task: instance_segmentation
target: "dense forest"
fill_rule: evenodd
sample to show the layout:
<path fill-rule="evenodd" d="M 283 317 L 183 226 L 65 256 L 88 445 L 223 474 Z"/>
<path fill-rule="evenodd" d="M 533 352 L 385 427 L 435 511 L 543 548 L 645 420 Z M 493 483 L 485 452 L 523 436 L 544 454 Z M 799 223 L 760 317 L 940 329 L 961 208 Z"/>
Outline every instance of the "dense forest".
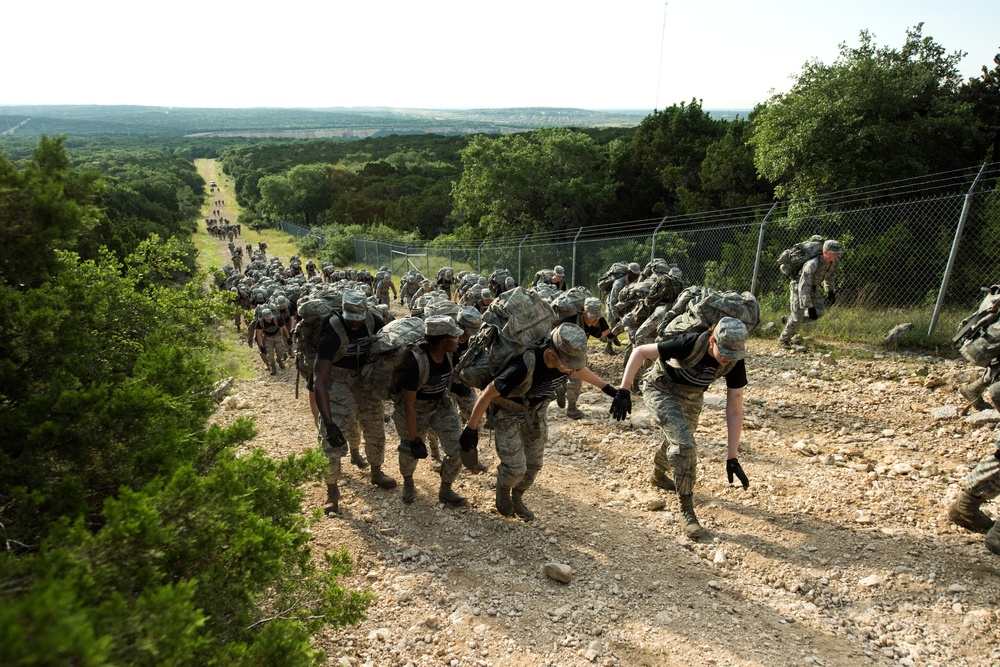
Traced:
<path fill-rule="evenodd" d="M 190 240 L 208 193 L 191 160 L 213 156 L 235 180 L 244 225 L 272 226 L 286 220 L 317 231 L 310 250 L 341 265 L 352 263 L 356 235 L 444 244 L 597 229 L 608 223 L 647 223 L 726 210 L 729 220 L 758 220 L 777 198 L 785 203 L 780 221 L 792 236 L 817 224 L 844 238 L 869 239 L 854 251 L 890 302 L 909 303 L 923 296 L 898 275 L 940 268 L 914 266 L 904 249 L 919 243 L 947 249 L 952 231 L 930 212 L 908 214 L 884 230 L 864 213 L 841 214 L 847 200 L 855 211 L 914 195 L 870 185 L 922 178 L 1000 161 L 1000 55 L 976 77 L 963 81 L 957 72 L 959 53 L 950 53 L 916 26 L 899 48 L 877 45 L 866 32 L 831 64 L 808 62 L 792 87 L 742 117 L 714 116 L 696 100 L 679 103 L 617 127 L 602 127 L 568 111 L 559 127 L 544 125 L 526 110 L 524 132 L 499 131 L 495 125 L 470 133 L 452 133 L 456 119 L 443 120 L 438 133 L 380 130 L 361 140 L 227 137 L 231 113 L 198 136 L 185 136 L 193 121 L 182 114 L 138 109 L 126 128 L 101 126 L 92 114 L 67 110 L 42 124 L 32 109 L 6 109 L 8 129 L 43 127 L 41 132 L 5 132 L 0 144 L 0 426 L 5 436 L 0 454 L 0 664 L 221 664 L 298 665 L 321 661 L 309 641 L 321 626 L 359 620 L 370 599 L 337 583 L 350 564 L 345 554 L 326 554 L 324 568 L 316 567 L 300 507 L 302 482 L 320 477 L 325 462 L 318 452 L 280 462 L 236 451 L 254 434 L 249 420 L 225 429 L 211 424 L 213 383 L 219 379 L 217 323 L 232 312 L 222 296 L 204 291 Z M 657 237 L 658 250 L 690 254 L 722 280 L 751 255 L 757 239 L 728 230 L 705 244 L 670 245 Z M 1000 259 L 1000 203 L 994 175 L 989 198 L 967 221 L 970 266 L 997 266 Z M 279 129 L 300 130 L 327 123 L 307 109 Z M 268 129 L 263 113 L 245 113 L 241 125 Z M 981 277 L 972 272 L 956 278 L 976 288 Z M 594 252 L 593 262 L 606 266 L 607 255 Z"/>

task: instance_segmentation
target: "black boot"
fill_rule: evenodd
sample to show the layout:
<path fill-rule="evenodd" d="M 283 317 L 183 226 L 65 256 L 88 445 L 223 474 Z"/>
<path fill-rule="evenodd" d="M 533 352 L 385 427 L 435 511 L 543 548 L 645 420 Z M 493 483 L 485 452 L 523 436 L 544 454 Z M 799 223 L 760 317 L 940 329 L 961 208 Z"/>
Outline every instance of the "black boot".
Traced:
<path fill-rule="evenodd" d="M 496 507 L 498 512 L 502 515 L 508 517 L 513 516 L 514 512 L 511 495 L 512 488 L 508 486 L 502 486 L 498 483 L 496 490 Z"/>
<path fill-rule="evenodd" d="M 513 489 L 511 499 L 514 513 L 524 521 L 529 522 L 533 520 L 535 516 L 523 503 L 523 495 L 525 491 L 517 489 Z"/>
<path fill-rule="evenodd" d="M 367 461 L 364 457 L 359 450 L 352 449 L 350 452 L 350 457 L 351 463 L 360 469 L 365 469 L 369 467 L 369 465 Z"/>
<path fill-rule="evenodd" d="M 339 505 L 340 493 L 338 485 L 335 483 L 333 484 L 327 484 L 327 500 L 324 509 L 324 514 L 328 516 L 332 514 L 339 514 Z"/>

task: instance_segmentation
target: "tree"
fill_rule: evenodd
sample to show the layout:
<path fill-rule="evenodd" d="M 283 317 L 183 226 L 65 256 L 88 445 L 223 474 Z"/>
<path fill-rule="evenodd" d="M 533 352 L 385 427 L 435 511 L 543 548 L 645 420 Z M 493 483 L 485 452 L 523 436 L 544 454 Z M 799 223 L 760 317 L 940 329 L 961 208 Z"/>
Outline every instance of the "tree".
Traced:
<path fill-rule="evenodd" d="M 984 159 L 989 162 L 1000 162 L 1000 53 L 993 58 L 994 68 L 989 71 L 984 64 L 981 78 L 972 78 L 961 88 L 961 98 L 972 105 L 973 111 L 984 127 L 984 134 L 979 151 L 984 155 Z"/>
<path fill-rule="evenodd" d="M 860 32 L 860 45 L 854 48 L 841 43 L 839 56 L 831 66 L 815 60 L 808 61 L 789 92 L 775 95 L 757 113 L 751 142 L 758 173 L 776 184 L 776 195 L 800 200 L 824 193 L 966 167 L 978 158 L 973 154 L 980 126 L 970 107 L 957 94 L 961 80 L 956 66 L 964 55 L 958 51 L 950 54 L 930 37 L 922 36 L 922 24 L 907 30 L 905 44 L 899 49 L 877 46 L 870 32 Z"/>

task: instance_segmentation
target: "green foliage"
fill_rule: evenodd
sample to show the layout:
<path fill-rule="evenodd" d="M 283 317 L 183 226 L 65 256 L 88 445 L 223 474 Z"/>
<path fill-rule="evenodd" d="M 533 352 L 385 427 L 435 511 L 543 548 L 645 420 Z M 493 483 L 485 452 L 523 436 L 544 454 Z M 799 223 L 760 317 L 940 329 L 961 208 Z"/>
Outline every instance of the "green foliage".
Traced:
<path fill-rule="evenodd" d="M 838 59 L 831 65 L 809 60 L 789 92 L 775 95 L 757 114 L 752 140 L 758 172 L 777 185 L 776 193 L 783 198 L 806 199 L 815 195 L 965 167 L 981 157 L 973 152 L 980 137 L 980 126 L 969 105 L 958 97 L 960 79 L 957 68 L 962 53 L 947 54 L 942 46 L 922 34 L 922 24 L 908 30 L 902 48 L 877 47 L 871 34 L 862 30 L 859 47 L 851 48 L 842 43 Z"/>

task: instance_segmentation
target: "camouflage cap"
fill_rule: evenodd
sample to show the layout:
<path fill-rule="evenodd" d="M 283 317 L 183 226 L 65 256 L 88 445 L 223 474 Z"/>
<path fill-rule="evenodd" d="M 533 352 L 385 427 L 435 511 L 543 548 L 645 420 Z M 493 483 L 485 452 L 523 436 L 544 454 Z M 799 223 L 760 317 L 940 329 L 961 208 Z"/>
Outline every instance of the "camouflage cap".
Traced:
<path fill-rule="evenodd" d="M 262 319 L 267 320 L 273 319 L 273 312 L 269 309 L 264 309 L 261 311 L 261 315 Z"/>
<path fill-rule="evenodd" d="M 829 239 L 824 242 L 823 247 L 823 251 L 828 251 L 832 253 L 840 255 L 842 252 L 842 247 L 840 242 L 833 239 Z"/>
<path fill-rule="evenodd" d="M 560 265 L 556 265 L 554 268 L 554 274 L 561 277 L 565 276 L 565 272 L 564 267 Z"/>
<path fill-rule="evenodd" d="M 642 269 L 640 265 L 636 262 L 633 262 L 628 265 L 628 272 L 637 275 L 641 273 Z"/>
<path fill-rule="evenodd" d="M 447 315 L 435 315 L 428 317 L 425 321 L 425 336 L 436 336 L 459 337 L 465 332 L 456 324 L 454 319 Z"/>
<path fill-rule="evenodd" d="M 364 321 L 367 310 L 366 295 L 361 290 L 346 290 L 343 295 L 343 318 L 348 321 Z"/>
<path fill-rule="evenodd" d="M 682 278 L 683 274 L 682 275 L 682 270 L 678 267 L 671 267 L 668 272 L 668 276 L 669 275 L 676 278 Z"/>
<path fill-rule="evenodd" d="M 552 345 L 562 366 L 574 370 L 581 369 L 587 365 L 587 334 L 578 326 L 571 323 L 563 323 L 551 332 Z"/>
<path fill-rule="evenodd" d="M 473 333 L 480 329 L 483 322 L 482 316 L 476 308 L 470 306 L 466 306 L 461 309 L 456 318 L 458 324 L 464 329 Z"/>
<path fill-rule="evenodd" d="M 483 289 L 481 292 L 481 297 L 483 301 L 490 301 L 494 298 L 491 290 L 487 289 Z"/>
<path fill-rule="evenodd" d="M 714 329 L 713 336 L 720 355 L 728 360 L 737 361 L 746 358 L 747 354 L 745 347 L 748 334 L 746 326 L 738 319 L 731 317 L 723 317 Z"/>
<path fill-rule="evenodd" d="M 587 316 L 593 318 L 599 318 L 602 313 L 602 304 L 601 300 L 595 297 L 588 297 L 584 303 L 584 311 Z"/>
<path fill-rule="evenodd" d="M 433 285 L 432 281 L 429 279 L 426 279 L 426 278 L 422 280 L 420 284 L 425 287 L 429 287 Z"/>

